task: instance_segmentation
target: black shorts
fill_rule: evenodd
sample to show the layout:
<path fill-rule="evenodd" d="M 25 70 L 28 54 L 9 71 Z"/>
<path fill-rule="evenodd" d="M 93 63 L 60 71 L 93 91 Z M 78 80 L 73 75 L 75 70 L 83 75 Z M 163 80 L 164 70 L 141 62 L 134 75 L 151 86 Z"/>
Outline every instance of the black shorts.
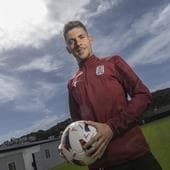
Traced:
<path fill-rule="evenodd" d="M 153 155 L 150 152 L 134 160 L 129 161 L 126 163 L 120 165 L 107 168 L 99 168 L 102 170 L 162 170 L 161 166 L 160 165 Z"/>

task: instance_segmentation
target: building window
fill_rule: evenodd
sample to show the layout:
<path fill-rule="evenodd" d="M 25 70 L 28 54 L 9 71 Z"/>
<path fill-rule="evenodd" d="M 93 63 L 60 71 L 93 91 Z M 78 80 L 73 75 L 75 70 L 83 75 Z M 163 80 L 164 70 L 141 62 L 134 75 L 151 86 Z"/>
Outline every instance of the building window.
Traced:
<path fill-rule="evenodd" d="M 45 155 L 47 159 L 50 158 L 50 151 L 47 149 L 45 149 Z"/>
<path fill-rule="evenodd" d="M 15 162 L 12 162 L 8 164 L 8 169 L 11 170 L 16 170 Z"/>

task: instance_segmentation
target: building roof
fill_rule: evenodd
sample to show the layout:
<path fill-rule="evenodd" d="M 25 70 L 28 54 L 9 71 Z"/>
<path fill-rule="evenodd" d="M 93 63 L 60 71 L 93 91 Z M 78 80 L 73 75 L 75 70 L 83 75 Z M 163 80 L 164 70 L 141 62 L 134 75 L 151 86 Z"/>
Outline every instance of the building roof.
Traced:
<path fill-rule="evenodd" d="M 28 143 L 18 144 L 11 146 L 4 147 L 0 148 L 0 153 L 9 152 L 10 151 L 17 150 L 25 148 L 27 148 L 42 144 L 49 143 L 56 141 L 60 141 L 57 139 L 48 139 L 46 140 L 45 140 L 33 142 Z"/>

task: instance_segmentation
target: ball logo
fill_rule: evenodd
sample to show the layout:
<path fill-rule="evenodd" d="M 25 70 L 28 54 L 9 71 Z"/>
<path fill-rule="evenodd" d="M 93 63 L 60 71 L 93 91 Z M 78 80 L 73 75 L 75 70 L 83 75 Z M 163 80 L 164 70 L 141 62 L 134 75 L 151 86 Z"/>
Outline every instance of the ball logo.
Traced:
<path fill-rule="evenodd" d="M 104 74 L 104 65 L 100 65 L 96 67 L 96 75 L 100 75 Z"/>

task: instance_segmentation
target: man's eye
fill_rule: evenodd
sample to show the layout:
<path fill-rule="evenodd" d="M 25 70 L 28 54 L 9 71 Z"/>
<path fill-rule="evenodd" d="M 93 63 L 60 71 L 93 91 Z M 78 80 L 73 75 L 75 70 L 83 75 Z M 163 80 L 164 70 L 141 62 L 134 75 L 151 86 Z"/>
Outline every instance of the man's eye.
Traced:
<path fill-rule="evenodd" d="M 74 40 L 69 40 L 68 43 L 70 45 L 74 43 Z"/>
<path fill-rule="evenodd" d="M 79 37 L 82 39 L 86 37 L 84 36 Z"/>

